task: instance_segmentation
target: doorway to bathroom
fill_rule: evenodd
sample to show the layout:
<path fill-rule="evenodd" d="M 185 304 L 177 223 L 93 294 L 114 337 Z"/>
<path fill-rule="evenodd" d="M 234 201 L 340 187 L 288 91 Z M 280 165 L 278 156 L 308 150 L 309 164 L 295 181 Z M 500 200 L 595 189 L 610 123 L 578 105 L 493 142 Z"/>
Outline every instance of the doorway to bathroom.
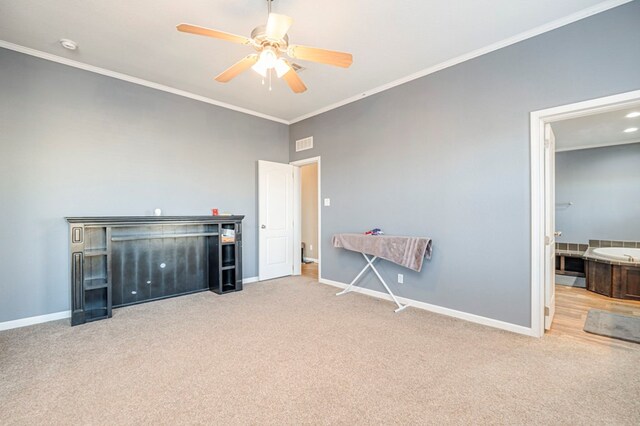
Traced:
<path fill-rule="evenodd" d="M 532 334 L 541 336 L 546 332 L 552 334 L 568 334 L 574 337 L 611 343 L 611 339 L 584 332 L 600 333 L 599 327 L 611 320 L 607 315 L 623 322 L 640 316 L 640 255 L 635 259 L 635 250 L 640 251 L 640 204 L 640 129 L 640 90 L 609 97 L 533 112 L 531 118 L 532 274 Z"/>
<path fill-rule="evenodd" d="M 320 198 L 320 156 L 290 163 L 299 168 L 299 202 L 298 213 L 300 218 L 299 222 L 300 247 L 299 245 L 301 268 L 301 275 L 305 276 L 317 281 L 320 275 L 320 261 L 321 257 L 320 236 L 321 219 Z"/>

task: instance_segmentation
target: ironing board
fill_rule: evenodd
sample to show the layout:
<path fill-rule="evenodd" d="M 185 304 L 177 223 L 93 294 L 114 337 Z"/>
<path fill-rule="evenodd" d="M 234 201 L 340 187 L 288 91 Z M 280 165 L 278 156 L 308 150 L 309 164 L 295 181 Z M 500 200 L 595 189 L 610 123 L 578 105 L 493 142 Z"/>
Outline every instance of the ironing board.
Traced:
<path fill-rule="evenodd" d="M 367 263 L 364 267 L 344 290 L 336 294 L 338 296 L 343 295 L 353 290 L 354 285 L 370 267 L 398 307 L 394 312 L 400 312 L 408 306 L 400 303 L 375 267 L 374 262 L 380 258 L 419 272 L 422 266 L 424 258 L 430 259 L 432 250 L 431 239 L 423 237 L 413 237 L 382 235 L 338 234 L 334 235 L 332 241 L 334 247 L 341 248 L 361 253 Z"/>

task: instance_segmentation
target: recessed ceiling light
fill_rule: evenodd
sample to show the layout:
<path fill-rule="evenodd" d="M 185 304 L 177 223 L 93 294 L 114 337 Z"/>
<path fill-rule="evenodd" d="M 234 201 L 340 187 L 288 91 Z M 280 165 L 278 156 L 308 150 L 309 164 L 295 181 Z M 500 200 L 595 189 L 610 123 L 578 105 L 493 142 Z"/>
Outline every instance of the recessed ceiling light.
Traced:
<path fill-rule="evenodd" d="M 72 50 L 72 51 L 77 49 L 77 43 L 69 39 L 63 39 L 65 38 L 61 39 L 60 38 L 59 42 L 65 49 Z"/>
<path fill-rule="evenodd" d="M 635 132 L 639 129 L 635 127 L 631 127 L 624 130 L 625 133 L 630 133 Z"/>
<path fill-rule="evenodd" d="M 629 113 L 626 115 L 626 118 L 631 118 L 640 117 L 640 112 L 634 112 L 636 111 Z"/>

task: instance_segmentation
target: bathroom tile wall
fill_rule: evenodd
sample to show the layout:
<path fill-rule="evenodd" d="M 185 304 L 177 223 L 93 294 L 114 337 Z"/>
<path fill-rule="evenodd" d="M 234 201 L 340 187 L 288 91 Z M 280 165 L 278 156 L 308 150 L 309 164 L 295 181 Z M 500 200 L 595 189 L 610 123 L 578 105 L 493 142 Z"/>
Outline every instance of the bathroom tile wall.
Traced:
<path fill-rule="evenodd" d="M 640 242 L 626 241 L 619 241 L 597 240 L 589 240 L 589 247 L 615 247 L 636 248 L 640 248 Z"/>
<path fill-rule="evenodd" d="M 567 251 L 578 251 L 583 252 L 587 250 L 589 245 L 585 244 L 571 243 L 556 243 L 556 250 Z"/>

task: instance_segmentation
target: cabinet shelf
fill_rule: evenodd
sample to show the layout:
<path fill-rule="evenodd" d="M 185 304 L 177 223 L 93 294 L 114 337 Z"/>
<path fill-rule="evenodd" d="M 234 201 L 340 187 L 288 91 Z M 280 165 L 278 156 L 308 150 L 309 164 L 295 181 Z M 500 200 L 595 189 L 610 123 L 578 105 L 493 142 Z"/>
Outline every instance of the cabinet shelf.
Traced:
<path fill-rule="evenodd" d="M 84 280 L 84 289 L 87 290 L 92 290 L 105 288 L 109 285 L 106 278 L 90 278 Z"/>
<path fill-rule="evenodd" d="M 107 254 L 107 249 L 105 248 L 97 248 L 93 249 L 86 249 L 84 253 L 85 257 L 99 256 L 103 255 L 106 256 Z"/>
<path fill-rule="evenodd" d="M 222 291 L 223 293 L 228 292 L 236 291 L 236 288 L 234 284 L 224 284 L 222 287 Z"/>
<path fill-rule="evenodd" d="M 96 320 L 108 318 L 109 316 L 107 307 L 101 307 L 99 308 L 89 309 L 84 311 L 84 315 L 87 322 Z"/>
<path fill-rule="evenodd" d="M 206 237 L 217 236 L 220 234 L 216 232 L 192 232 L 190 233 L 161 234 L 143 234 L 120 236 L 113 236 L 110 241 L 117 242 L 138 240 L 159 239 L 179 238 Z"/>
<path fill-rule="evenodd" d="M 235 268 L 235 265 L 227 265 L 229 266 L 224 266 L 220 269 L 225 270 L 230 270 Z"/>

